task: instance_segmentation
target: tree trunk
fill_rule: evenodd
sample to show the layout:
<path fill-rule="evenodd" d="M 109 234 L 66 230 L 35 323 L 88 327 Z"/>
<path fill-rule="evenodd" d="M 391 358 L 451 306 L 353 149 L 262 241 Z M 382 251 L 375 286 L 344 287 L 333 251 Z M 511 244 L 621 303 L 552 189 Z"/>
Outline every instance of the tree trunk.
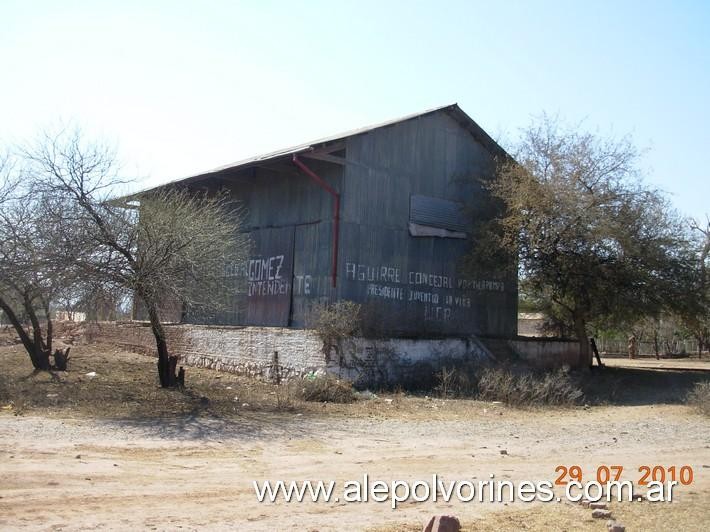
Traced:
<path fill-rule="evenodd" d="M 63 350 L 59 349 L 54 352 L 55 369 L 59 371 L 65 371 L 67 370 L 69 355 L 70 348 L 68 347 Z"/>
<path fill-rule="evenodd" d="M 49 361 L 49 357 L 50 353 L 41 347 L 36 345 L 34 352 L 29 355 L 33 364 L 34 368 L 39 370 L 48 371 L 51 369 L 51 365 Z"/>
<path fill-rule="evenodd" d="M 574 322 L 575 332 L 580 345 L 580 367 L 591 367 L 592 363 L 592 352 L 590 347 L 590 343 L 586 328 L 586 320 L 581 316 L 578 315 L 574 317 Z"/>
<path fill-rule="evenodd" d="M 36 342 L 37 334 L 35 330 L 33 336 L 35 340 L 31 338 L 17 317 L 14 311 L 7 302 L 0 298 L 0 307 L 13 326 L 30 358 L 33 367 L 37 370 L 47 371 L 50 369 L 49 356 L 49 352 L 43 349 L 42 342 Z"/>
<path fill-rule="evenodd" d="M 48 299 L 42 298 L 42 301 L 46 319 L 46 336 L 45 347 L 47 352 L 52 353 L 53 333 L 54 331 L 51 316 L 50 304 Z"/>
<path fill-rule="evenodd" d="M 1 298 L 0 299 L 0 309 L 2 309 L 14 328 L 27 352 L 31 356 L 34 351 L 34 344 L 17 317 L 12 307 Z"/>
<path fill-rule="evenodd" d="M 40 323 L 28 293 L 24 294 L 24 301 L 25 311 L 29 317 L 33 332 L 33 338 L 34 350 L 30 355 L 33 365 L 36 369 L 47 371 L 52 368 L 49 361 L 50 351 L 48 350 L 43 337 Z"/>
<path fill-rule="evenodd" d="M 146 302 L 148 309 L 149 317 L 152 331 L 156 340 L 156 344 L 158 356 L 158 360 L 157 364 L 160 383 L 163 388 L 175 387 L 177 383 L 176 369 L 177 363 L 177 357 L 169 355 L 164 329 L 160 320 L 159 314 L 156 304 Z"/>
<path fill-rule="evenodd" d="M 46 350 L 48 353 L 52 352 L 53 334 L 53 323 L 49 316 L 49 313 L 47 313 L 46 337 L 45 346 L 46 344 Z"/>

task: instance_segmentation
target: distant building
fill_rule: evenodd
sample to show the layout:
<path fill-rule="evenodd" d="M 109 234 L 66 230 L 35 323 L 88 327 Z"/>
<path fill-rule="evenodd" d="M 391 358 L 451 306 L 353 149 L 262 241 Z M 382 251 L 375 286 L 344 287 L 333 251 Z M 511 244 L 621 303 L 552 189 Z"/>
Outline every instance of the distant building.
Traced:
<path fill-rule="evenodd" d="M 545 314 L 540 312 L 522 313 L 522 312 L 518 314 L 518 335 L 530 337 L 540 337 L 555 336 L 546 329 L 547 318 Z"/>
<path fill-rule="evenodd" d="M 492 176 L 495 157 L 507 157 L 503 149 L 455 104 L 256 157 L 164 185 L 199 190 L 226 189 L 247 208 L 246 227 L 254 243 L 254 252 L 246 267 L 227 267 L 225 275 L 231 279 L 231 308 L 209 321 L 189 312 L 181 318 L 188 323 L 273 326 L 301 328 L 307 326 L 310 311 L 316 303 L 348 299 L 362 304 L 368 320 L 394 336 L 515 336 L 517 329 L 517 277 L 507 277 L 501 272 L 481 272 L 469 278 L 461 273 L 460 260 L 471 249 L 485 253 L 469 238 L 470 217 L 480 216 L 490 200 L 477 178 Z"/>
<path fill-rule="evenodd" d="M 57 321 L 83 322 L 86 321 L 86 313 L 82 312 L 71 311 L 63 310 L 57 310 L 54 314 L 54 319 Z"/>

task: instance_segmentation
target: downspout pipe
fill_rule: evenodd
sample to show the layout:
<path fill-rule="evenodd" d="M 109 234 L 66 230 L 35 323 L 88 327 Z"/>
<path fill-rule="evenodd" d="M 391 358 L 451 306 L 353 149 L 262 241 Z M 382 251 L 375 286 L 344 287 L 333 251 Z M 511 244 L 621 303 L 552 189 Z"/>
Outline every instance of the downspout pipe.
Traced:
<path fill-rule="evenodd" d="M 318 185 L 329 193 L 333 198 L 333 234 L 332 269 L 331 273 L 332 279 L 332 286 L 335 287 L 336 285 L 338 262 L 339 231 L 340 211 L 340 194 L 324 180 L 313 171 L 299 158 L 297 154 L 293 154 L 292 159 L 293 163 L 304 173 L 314 180 Z"/>

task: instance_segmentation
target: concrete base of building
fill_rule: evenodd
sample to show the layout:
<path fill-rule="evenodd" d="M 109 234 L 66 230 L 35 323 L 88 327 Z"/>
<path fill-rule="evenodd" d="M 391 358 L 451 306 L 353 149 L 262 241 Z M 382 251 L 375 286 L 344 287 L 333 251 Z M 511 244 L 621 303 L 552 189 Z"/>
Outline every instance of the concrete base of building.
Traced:
<path fill-rule="evenodd" d="M 264 379 L 273 379 L 277 374 L 281 379 L 298 378 L 308 374 L 328 372 L 348 379 L 360 386 L 391 386 L 401 383 L 417 383 L 431 377 L 444 366 L 451 367 L 464 363 L 487 363 L 512 356 L 537 367 L 549 368 L 562 366 L 579 367 L 579 345 L 574 342 L 545 339 L 482 340 L 475 337 L 438 339 L 380 339 L 354 338 L 345 341 L 337 348 L 326 351 L 320 338 L 311 330 L 273 327 L 235 327 L 192 325 L 167 325 L 166 331 L 171 352 L 180 355 L 180 365 L 203 367 Z M 155 353 L 155 341 L 149 326 L 142 322 L 101 322 L 88 324 L 86 334 L 88 341 L 108 342 L 129 350 L 151 354 Z M 504 354 L 496 342 L 503 342 L 509 347 Z"/>

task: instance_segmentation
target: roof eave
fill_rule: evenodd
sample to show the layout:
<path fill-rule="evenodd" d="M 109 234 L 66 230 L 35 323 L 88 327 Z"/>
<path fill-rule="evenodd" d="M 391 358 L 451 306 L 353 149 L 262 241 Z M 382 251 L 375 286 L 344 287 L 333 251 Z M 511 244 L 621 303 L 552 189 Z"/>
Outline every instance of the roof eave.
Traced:
<path fill-rule="evenodd" d="M 130 197 L 136 197 L 165 187 L 190 184 L 204 180 L 222 173 L 235 171 L 274 162 L 323 147 L 328 144 L 368 133 L 374 130 L 395 125 L 399 123 L 443 111 L 453 118 L 493 155 L 508 160 L 512 160 L 511 156 L 466 113 L 461 109 L 457 103 L 453 103 L 396 119 L 352 130 L 299 145 L 260 155 L 218 167 L 211 170 L 183 178 L 173 180 L 163 184 L 142 190 L 130 195 Z"/>

